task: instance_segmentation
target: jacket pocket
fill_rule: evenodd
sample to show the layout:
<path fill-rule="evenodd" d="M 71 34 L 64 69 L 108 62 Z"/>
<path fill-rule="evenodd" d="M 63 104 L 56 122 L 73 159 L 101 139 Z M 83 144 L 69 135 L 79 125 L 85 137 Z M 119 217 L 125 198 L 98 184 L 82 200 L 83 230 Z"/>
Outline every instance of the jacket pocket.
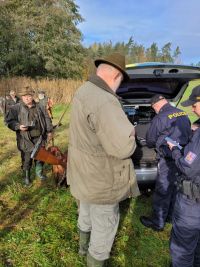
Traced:
<path fill-rule="evenodd" d="M 113 168 L 114 170 L 114 175 L 115 183 L 123 184 L 128 182 L 129 181 L 130 173 L 130 162 L 125 161 L 121 163 Z"/>

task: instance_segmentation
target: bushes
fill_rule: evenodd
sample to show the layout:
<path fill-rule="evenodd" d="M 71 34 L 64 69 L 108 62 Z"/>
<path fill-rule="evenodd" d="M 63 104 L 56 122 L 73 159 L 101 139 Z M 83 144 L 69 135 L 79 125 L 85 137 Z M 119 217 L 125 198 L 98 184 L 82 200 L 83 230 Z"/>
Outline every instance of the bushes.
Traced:
<path fill-rule="evenodd" d="M 38 89 L 41 89 L 47 92 L 45 93 L 52 98 L 54 103 L 66 103 L 71 101 L 73 95 L 76 90 L 82 83 L 82 81 L 62 79 L 52 79 L 46 78 L 38 80 L 33 79 L 25 77 L 14 77 L 10 78 L 2 78 L 0 81 L 0 96 L 4 96 L 6 94 L 10 92 L 8 91 L 12 89 L 18 92 L 24 86 L 30 85 L 36 92 L 37 94 Z"/>

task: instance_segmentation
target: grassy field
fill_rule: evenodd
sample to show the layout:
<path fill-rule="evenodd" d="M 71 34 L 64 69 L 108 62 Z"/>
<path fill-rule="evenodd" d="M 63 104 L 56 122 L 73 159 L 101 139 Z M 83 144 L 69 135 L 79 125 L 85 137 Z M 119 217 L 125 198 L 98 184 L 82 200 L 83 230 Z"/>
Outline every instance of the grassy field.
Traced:
<path fill-rule="evenodd" d="M 78 247 L 77 210 L 76 204 L 73 198 L 70 194 L 69 188 L 56 188 L 52 175 L 50 166 L 45 167 L 48 179 L 44 184 L 35 179 L 31 188 L 24 188 L 22 182 L 22 175 L 20 167 L 20 158 L 16 147 L 15 138 L 15 133 L 6 128 L 4 125 L 2 116 L 0 118 L 0 144 L 1 148 L 0 159 L 0 266 L 12 266 L 33 267 L 37 266 L 48 267 L 52 266 L 65 267 L 77 267 L 86 266 L 85 258 L 79 257 L 77 253 Z M 136 199 L 131 199 L 120 204 L 121 214 L 120 224 L 109 262 L 109 267 L 168 267 L 170 262 L 169 255 L 169 240 L 171 225 L 167 224 L 164 232 L 157 233 L 142 226 L 139 221 L 139 215 L 150 214 L 151 210 L 151 194 L 147 195 L 142 195 Z M 67 147 L 69 119 L 69 112 L 63 117 L 63 125 L 56 131 L 55 144 L 62 148 L 63 152 Z M 54 124 L 56 124 L 65 106 L 58 105 L 54 110 Z M 31 176 L 34 178 L 34 171 Z"/>

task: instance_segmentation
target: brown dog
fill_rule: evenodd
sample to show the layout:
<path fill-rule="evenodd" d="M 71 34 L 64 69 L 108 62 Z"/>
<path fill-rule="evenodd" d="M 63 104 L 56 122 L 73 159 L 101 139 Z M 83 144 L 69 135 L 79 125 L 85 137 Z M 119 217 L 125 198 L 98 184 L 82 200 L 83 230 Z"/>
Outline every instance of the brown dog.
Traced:
<path fill-rule="evenodd" d="M 55 157 L 61 161 L 61 164 L 59 165 L 52 165 L 52 170 L 55 180 L 56 184 L 58 187 L 62 186 L 66 186 L 67 188 L 66 166 L 67 168 L 67 151 L 63 153 L 60 150 L 57 146 L 52 146 L 48 148 L 48 152 L 49 150 Z"/>

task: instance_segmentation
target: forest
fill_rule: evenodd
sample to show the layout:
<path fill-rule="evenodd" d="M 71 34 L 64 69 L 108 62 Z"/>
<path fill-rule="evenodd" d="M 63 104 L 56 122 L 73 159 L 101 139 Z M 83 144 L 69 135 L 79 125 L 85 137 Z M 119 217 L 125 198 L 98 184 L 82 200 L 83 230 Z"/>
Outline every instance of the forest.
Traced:
<path fill-rule="evenodd" d="M 21 76 L 26 76 L 37 79 L 42 77 L 72 79 L 75 80 L 85 80 L 91 72 L 94 71 L 93 60 L 94 59 L 115 51 L 125 54 L 127 63 L 136 63 L 149 61 L 158 62 L 168 62 L 181 64 L 181 51 L 179 45 L 172 51 L 172 43 L 169 41 L 161 47 L 158 47 L 156 40 L 148 47 L 146 47 L 133 38 L 134 34 L 127 40 L 115 43 L 111 40 L 100 43 L 94 43 L 87 47 L 83 46 L 83 35 L 77 26 L 85 20 L 80 13 L 79 7 L 74 0 L 36 0 L 32 1 L 28 0 L 5 0 L 0 2 L 0 77 Z"/>

